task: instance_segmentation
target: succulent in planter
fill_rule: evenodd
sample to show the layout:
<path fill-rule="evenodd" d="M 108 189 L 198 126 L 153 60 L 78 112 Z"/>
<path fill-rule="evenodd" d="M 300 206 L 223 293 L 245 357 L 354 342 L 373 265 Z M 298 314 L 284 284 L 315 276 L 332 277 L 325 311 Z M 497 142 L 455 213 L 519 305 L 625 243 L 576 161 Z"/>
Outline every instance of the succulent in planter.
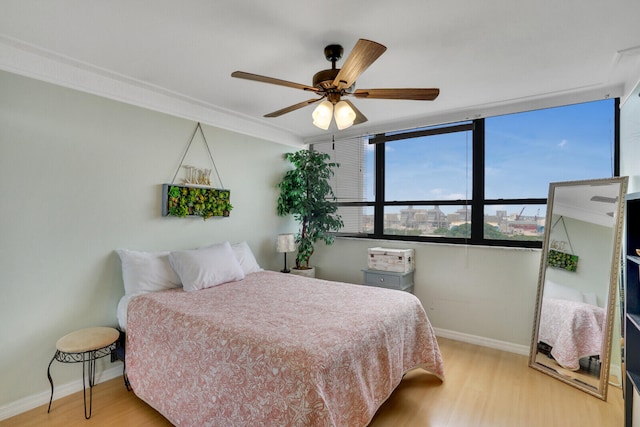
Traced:
<path fill-rule="evenodd" d="M 277 213 L 281 216 L 292 214 L 301 227 L 296 236 L 296 242 L 298 249 L 295 263 L 297 268 L 301 269 L 310 268 L 309 260 L 314 251 L 315 242 L 322 240 L 328 245 L 332 244 L 334 240 L 333 232 L 337 231 L 344 225 L 341 217 L 337 212 L 338 208 L 336 198 L 329 181 L 334 174 L 333 167 L 339 167 L 338 163 L 329 162 L 330 155 L 310 150 L 301 150 L 294 153 L 286 153 L 285 158 L 293 165 L 293 169 L 286 172 L 282 180 L 277 186 L 280 190 L 280 195 L 277 202 Z"/>
<path fill-rule="evenodd" d="M 188 216 L 199 216 L 205 219 L 215 216 L 229 216 L 230 212 L 233 207 L 230 202 L 230 192 L 227 190 L 222 190 L 210 188 L 190 187 L 174 185 L 168 185 L 167 194 L 167 214 L 171 216 L 185 217 Z"/>

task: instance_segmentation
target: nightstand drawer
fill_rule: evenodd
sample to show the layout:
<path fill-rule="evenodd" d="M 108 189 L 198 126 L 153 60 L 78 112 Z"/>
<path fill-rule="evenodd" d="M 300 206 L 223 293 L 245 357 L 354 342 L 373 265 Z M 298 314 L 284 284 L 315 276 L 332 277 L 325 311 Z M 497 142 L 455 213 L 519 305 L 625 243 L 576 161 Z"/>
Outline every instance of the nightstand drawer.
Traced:
<path fill-rule="evenodd" d="M 375 270 L 363 270 L 364 276 L 364 281 L 366 285 L 381 287 L 412 292 L 413 288 L 413 272 L 405 273 L 390 272 Z"/>
<path fill-rule="evenodd" d="M 387 274 L 383 274 L 371 272 L 365 272 L 365 283 L 373 285 L 385 285 L 385 287 L 394 286 L 399 287 L 401 283 L 401 277 L 397 276 L 392 276 Z"/>

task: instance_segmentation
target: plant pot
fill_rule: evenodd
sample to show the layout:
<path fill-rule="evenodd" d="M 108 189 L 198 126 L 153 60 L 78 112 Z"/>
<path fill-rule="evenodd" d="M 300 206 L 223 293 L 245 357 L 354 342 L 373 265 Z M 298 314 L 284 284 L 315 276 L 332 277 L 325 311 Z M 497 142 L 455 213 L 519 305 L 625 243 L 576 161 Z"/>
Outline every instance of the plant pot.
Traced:
<path fill-rule="evenodd" d="M 293 274 L 306 277 L 315 278 L 315 267 L 312 267 L 308 269 L 300 269 L 292 268 L 290 271 L 291 274 Z"/>

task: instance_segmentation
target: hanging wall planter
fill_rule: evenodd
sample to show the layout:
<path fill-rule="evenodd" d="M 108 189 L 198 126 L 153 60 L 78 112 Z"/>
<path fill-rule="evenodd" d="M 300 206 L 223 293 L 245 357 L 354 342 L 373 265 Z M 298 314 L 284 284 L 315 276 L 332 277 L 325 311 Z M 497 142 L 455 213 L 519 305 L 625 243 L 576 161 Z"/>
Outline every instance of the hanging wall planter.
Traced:
<path fill-rule="evenodd" d="M 233 207 L 230 202 L 230 190 L 224 188 L 200 123 L 198 123 L 189 142 L 171 183 L 162 185 L 162 216 L 191 217 L 201 217 L 205 219 L 213 217 L 228 217 Z M 209 177 L 212 169 L 200 169 L 182 164 L 198 130 L 200 131 L 212 165 L 222 188 L 212 188 Z M 181 167 L 185 167 L 188 171 L 183 184 L 173 184 Z"/>
<path fill-rule="evenodd" d="M 228 217 L 232 208 L 230 201 L 230 190 L 170 184 L 163 184 L 163 201 L 162 216 L 169 216 L 185 217 L 190 216 L 198 216 L 204 219 L 216 216 Z"/>
<path fill-rule="evenodd" d="M 548 253 L 548 265 L 551 267 L 565 270 L 571 272 L 576 272 L 577 270 L 579 257 L 576 255 L 551 249 Z"/>
<path fill-rule="evenodd" d="M 563 216 L 560 216 L 551 227 L 551 233 L 557 224 L 561 222 L 570 248 L 570 252 L 566 251 L 564 247 L 564 242 L 557 243 L 552 242 L 551 248 L 548 252 L 547 259 L 547 263 L 549 267 L 565 270 L 569 272 L 577 272 L 579 256 L 574 253 Z"/>

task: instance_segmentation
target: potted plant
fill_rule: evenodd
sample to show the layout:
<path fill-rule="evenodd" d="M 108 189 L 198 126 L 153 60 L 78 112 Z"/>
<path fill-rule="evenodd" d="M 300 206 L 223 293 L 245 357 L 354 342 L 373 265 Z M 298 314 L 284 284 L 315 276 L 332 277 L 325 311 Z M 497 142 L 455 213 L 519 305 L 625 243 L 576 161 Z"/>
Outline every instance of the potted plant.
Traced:
<path fill-rule="evenodd" d="M 293 169 L 287 171 L 281 182 L 277 186 L 280 190 L 280 194 L 277 204 L 277 213 L 281 216 L 292 214 L 295 220 L 300 223 L 300 229 L 296 235 L 297 253 L 295 263 L 296 269 L 303 270 L 310 269 L 309 260 L 314 251 L 314 246 L 317 241 L 322 240 L 328 245 L 333 243 L 334 237 L 331 233 L 339 230 L 344 225 L 340 215 L 336 213 L 338 209 L 336 198 L 329 182 L 334 173 L 333 168 L 340 166 L 336 163 L 329 162 L 330 155 L 310 150 L 301 150 L 294 153 L 286 153 L 285 158 L 293 165 Z"/>

